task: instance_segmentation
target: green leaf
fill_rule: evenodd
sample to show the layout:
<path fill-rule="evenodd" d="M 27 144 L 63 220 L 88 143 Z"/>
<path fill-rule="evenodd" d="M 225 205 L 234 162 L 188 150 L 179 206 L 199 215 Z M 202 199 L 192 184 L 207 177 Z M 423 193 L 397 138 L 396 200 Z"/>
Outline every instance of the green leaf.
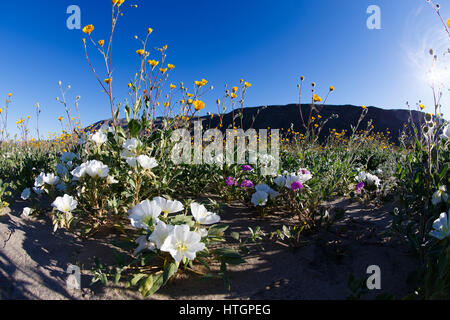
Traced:
<path fill-rule="evenodd" d="M 144 277 L 145 277 L 145 274 L 138 274 L 136 275 L 132 278 L 131 283 L 132 286 L 136 286 L 139 281 Z"/>
<path fill-rule="evenodd" d="M 163 275 L 163 285 L 165 285 L 168 281 L 178 270 L 178 265 L 176 262 L 172 262 L 165 267 Z"/>
<path fill-rule="evenodd" d="M 157 292 L 163 285 L 163 274 L 157 275 L 159 276 L 154 277 L 153 281 L 153 285 L 151 288 L 148 292 L 146 292 L 145 296 L 149 296 Z"/>
<path fill-rule="evenodd" d="M 223 263 L 227 263 L 233 265 L 237 265 L 243 263 L 245 263 L 245 261 L 239 253 L 233 249 L 229 248 L 222 248 L 214 251 L 214 255 Z"/>
<path fill-rule="evenodd" d="M 142 283 L 139 289 L 142 295 L 146 296 L 150 295 L 147 293 L 152 289 L 154 282 L 153 276 L 151 275 L 149 275 L 146 280 Z"/>
<path fill-rule="evenodd" d="M 219 224 L 211 227 L 208 232 L 208 236 L 211 237 L 219 237 L 223 236 L 224 232 L 229 228 L 229 225 Z"/>
<path fill-rule="evenodd" d="M 141 129 L 141 125 L 139 121 L 134 119 L 133 119 L 128 123 L 128 127 L 131 137 L 137 138 L 138 135 Z"/>

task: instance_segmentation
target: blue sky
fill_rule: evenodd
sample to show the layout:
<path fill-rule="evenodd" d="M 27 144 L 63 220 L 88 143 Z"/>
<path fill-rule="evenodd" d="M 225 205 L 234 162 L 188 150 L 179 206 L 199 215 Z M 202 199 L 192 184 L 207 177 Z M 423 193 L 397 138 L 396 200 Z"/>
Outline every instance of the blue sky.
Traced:
<path fill-rule="evenodd" d="M 424 0 L 316 0 L 282 0 L 174 1 L 126 0 L 124 4 L 138 4 L 138 9 L 127 8 L 118 25 L 113 56 L 114 76 L 114 95 L 117 102 L 122 102 L 127 96 L 127 84 L 137 70 L 140 58 L 134 52 L 141 47 L 133 35 L 144 36 L 148 27 L 154 28 L 150 44 L 153 48 L 168 44 L 168 62 L 177 66 L 170 76 L 170 82 L 190 84 L 195 80 L 207 79 L 216 89 L 204 97 L 207 107 L 204 112 L 216 112 L 215 99 L 223 97 L 223 84 L 237 85 L 242 77 L 253 84 L 247 95 L 246 106 L 297 103 L 297 80 L 304 74 L 308 85 L 313 81 L 317 83 L 319 95 L 325 96 L 331 84 L 337 89 L 327 103 L 375 106 L 385 108 L 404 108 L 407 100 L 413 105 L 421 99 L 428 106 L 432 106 L 432 98 L 425 74 L 430 61 L 426 53 L 430 47 L 448 47 L 448 39 L 437 16 Z M 30 130 L 34 134 L 35 112 L 34 106 L 38 101 L 42 108 L 40 127 L 42 133 L 60 131 L 56 118 L 64 115 L 63 107 L 54 99 L 59 95 L 58 80 L 71 85 L 68 98 L 71 102 L 80 94 L 80 113 L 85 125 L 110 117 L 107 97 L 100 89 L 86 62 L 81 40 L 85 35 L 79 30 L 69 30 L 66 26 L 68 5 L 78 5 L 81 9 L 81 25 L 94 24 L 96 28 L 92 35 L 97 40 L 107 38 L 111 12 L 111 0 L 43 0 L 38 1 L 10 1 L 3 3 L 0 24 L 0 36 L 3 45 L 0 51 L 0 97 L 13 93 L 9 125 L 10 131 L 16 134 L 15 121 L 22 116 L 31 115 Z M 368 5 L 378 5 L 381 9 L 382 30 L 369 30 L 366 26 Z M 450 115 L 449 94 L 448 90 L 442 101 L 445 115 Z M 443 6 L 441 13 L 445 19 L 450 18 L 450 5 Z M 99 74 L 103 70 L 98 63 Z"/>

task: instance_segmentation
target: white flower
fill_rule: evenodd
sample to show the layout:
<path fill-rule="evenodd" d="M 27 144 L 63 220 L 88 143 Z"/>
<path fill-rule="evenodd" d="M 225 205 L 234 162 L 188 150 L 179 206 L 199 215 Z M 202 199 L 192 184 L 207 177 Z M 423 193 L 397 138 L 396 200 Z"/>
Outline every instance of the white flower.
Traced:
<path fill-rule="evenodd" d="M 136 168 L 137 162 L 137 158 L 135 157 L 128 157 L 130 158 L 126 158 L 126 161 L 129 166 L 134 168 L 135 166 Z"/>
<path fill-rule="evenodd" d="M 72 161 L 79 158 L 77 154 L 73 153 L 64 152 L 61 157 L 61 161 L 66 163 L 67 162 Z"/>
<path fill-rule="evenodd" d="M 71 173 L 76 179 L 80 179 L 86 175 L 86 171 L 87 165 L 88 164 L 84 163 L 74 169 Z"/>
<path fill-rule="evenodd" d="M 174 226 L 165 224 L 163 221 L 158 221 L 153 232 L 149 238 L 149 241 L 153 242 L 159 250 L 162 246 L 169 235 L 173 232 L 174 228 Z"/>
<path fill-rule="evenodd" d="M 101 131 L 99 131 L 97 132 L 91 136 L 91 140 L 95 142 L 96 144 L 101 145 L 105 143 L 108 139 L 106 134 Z"/>
<path fill-rule="evenodd" d="M 303 184 L 312 179 L 313 176 L 312 175 L 309 171 L 309 170 L 305 168 L 302 168 L 297 171 L 297 177 L 298 175 L 300 179 L 301 180 L 297 181 Z"/>
<path fill-rule="evenodd" d="M 208 236 L 208 232 L 205 228 L 201 228 L 195 231 L 196 232 L 201 236 L 199 237 L 204 238 Z"/>
<path fill-rule="evenodd" d="M 262 167 L 266 167 L 268 166 L 275 161 L 275 159 L 272 155 L 264 154 L 259 157 L 259 160 Z"/>
<path fill-rule="evenodd" d="M 34 192 L 38 195 L 40 195 L 44 193 L 44 192 L 41 188 L 37 187 L 34 187 L 32 188 Z"/>
<path fill-rule="evenodd" d="M 120 155 L 122 159 L 125 159 L 135 157 L 135 153 L 132 152 L 128 150 L 123 150 Z"/>
<path fill-rule="evenodd" d="M 61 192 L 66 192 L 67 190 L 67 186 L 65 182 L 60 182 L 60 183 L 56 185 L 56 189 Z"/>
<path fill-rule="evenodd" d="M 40 187 L 44 186 L 45 183 L 44 182 L 45 173 L 41 173 L 35 180 L 34 186 L 37 188 L 41 188 Z"/>
<path fill-rule="evenodd" d="M 138 140 L 139 139 L 133 138 L 128 140 L 127 140 L 123 143 L 122 147 L 127 150 L 130 151 L 134 151 L 143 144 Z"/>
<path fill-rule="evenodd" d="M 56 167 L 56 171 L 57 175 L 61 176 L 62 177 L 68 176 L 69 174 L 69 172 L 67 168 L 62 163 L 58 163 Z"/>
<path fill-rule="evenodd" d="M 34 210 L 28 207 L 25 207 L 22 212 L 22 216 L 23 215 L 26 217 L 30 216 L 32 213 L 33 211 Z"/>
<path fill-rule="evenodd" d="M 146 236 L 141 236 L 136 240 L 136 244 L 138 244 L 138 246 L 133 253 L 135 257 L 137 255 L 142 251 L 147 249 L 151 251 L 154 251 L 155 248 L 154 244 L 148 241 Z"/>
<path fill-rule="evenodd" d="M 48 174 L 46 174 L 43 179 L 45 184 L 52 185 L 52 186 L 57 184 L 60 181 L 59 177 L 58 177 L 52 173 Z"/>
<path fill-rule="evenodd" d="M 365 182 L 367 178 L 367 176 L 365 172 L 361 171 L 356 178 L 357 181 L 360 182 Z"/>
<path fill-rule="evenodd" d="M 156 202 L 156 203 L 161 209 L 162 213 L 166 215 L 179 212 L 185 209 L 182 203 L 178 201 L 174 200 L 175 201 L 169 200 L 164 199 L 166 198 L 161 197 L 157 197 L 152 200 Z"/>
<path fill-rule="evenodd" d="M 260 191 L 267 193 L 271 198 L 275 198 L 280 195 L 279 194 L 279 193 L 268 186 L 269 185 L 264 184 L 260 184 L 255 187 L 255 188 L 257 192 Z"/>
<path fill-rule="evenodd" d="M 445 212 L 440 215 L 440 216 L 433 224 L 433 229 L 435 229 L 430 232 L 430 235 L 440 240 L 442 240 L 446 238 L 446 237 L 450 237 L 450 219 L 449 221 L 448 216 Z"/>
<path fill-rule="evenodd" d="M 376 176 L 369 173 L 366 173 L 366 181 L 369 186 L 374 185 L 377 187 L 379 187 L 381 183 L 379 178 Z"/>
<path fill-rule="evenodd" d="M 283 176 L 279 176 L 275 178 L 274 181 L 275 184 L 280 187 L 285 186 L 286 182 L 286 178 Z"/>
<path fill-rule="evenodd" d="M 374 184 L 377 188 L 380 187 L 381 181 L 378 177 L 369 173 L 367 173 L 363 171 L 361 171 L 356 178 L 357 182 L 363 182 L 367 184 L 369 186 L 373 186 Z"/>
<path fill-rule="evenodd" d="M 195 202 L 193 202 L 190 207 L 191 207 L 191 212 L 195 219 L 199 224 L 206 225 L 211 225 L 220 222 L 220 216 L 214 213 L 208 212 L 206 208 L 202 205 Z"/>
<path fill-rule="evenodd" d="M 443 132 L 441 136 L 441 138 L 448 139 L 450 138 L 450 124 L 448 124 L 443 130 Z"/>
<path fill-rule="evenodd" d="M 100 161 L 94 160 L 90 161 L 88 161 L 85 166 L 85 174 L 89 175 L 90 177 L 94 177 L 107 178 L 109 174 L 109 168 Z"/>
<path fill-rule="evenodd" d="M 139 204 L 134 207 L 130 212 L 129 218 L 133 227 L 137 229 L 141 229 L 142 228 L 148 230 L 153 223 L 158 222 L 158 218 L 161 213 L 161 208 L 157 205 L 155 201 L 150 202 L 149 200 L 144 200 Z"/>
<path fill-rule="evenodd" d="M 258 191 L 252 195 L 252 203 L 256 206 L 265 206 L 267 203 L 269 194 L 263 191 Z"/>
<path fill-rule="evenodd" d="M 65 213 L 69 213 L 77 208 L 77 201 L 72 197 L 66 194 L 62 197 L 58 197 L 51 205 L 59 211 Z"/>
<path fill-rule="evenodd" d="M 205 244 L 201 242 L 201 236 L 195 232 L 191 232 L 189 226 L 185 225 L 175 226 L 173 231 L 167 238 L 161 248 L 161 251 L 169 252 L 176 262 L 179 263 L 185 258 L 186 258 L 192 261 L 196 258 L 196 253 L 201 251 L 205 249 Z"/>
<path fill-rule="evenodd" d="M 24 189 L 21 195 L 22 200 L 28 200 L 31 195 L 31 189 L 29 188 L 25 188 L 27 189 Z"/>
<path fill-rule="evenodd" d="M 286 179 L 285 186 L 286 188 L 291 189 L 292 184 L 295 182 L 300 182 L 301 184 L 302 179 L 303 178 L 295 174 L 291 174 L 287 176 L 286 175 Z"/>
<path fill-rule="evenodd" d="M 442 202 L 447 202 L 448 200 L 448 195 L 446 192 L 447 190 L 445 185 L 443 185 L 433 194 L 432 199 L 432 204 L 436 206 L 437 205 Z"/>
<path fill-rule="evenodd" d="M 120 182 L 117 180 L 112 176 L 108 176 L 107 179 L 107 184 L 116 184 Z"/>
<path fill-rule="evenodd" d="M 137 160 L 142 167 L 149 170 L 154 168 L 158 166 L 158 163 L 156 159 L 155 158 L 151 158 L 145 155 L 139 155 L 141 156 L 137 157 Z"/>
<path fill-rule="evenodd" d="M 114 128 L 111 127 L 106 125 L 107 124 L 103 124 L 99 130 L 101 132 L 105 134 L 106 136 L 109 133 L 114 133 Z"/>

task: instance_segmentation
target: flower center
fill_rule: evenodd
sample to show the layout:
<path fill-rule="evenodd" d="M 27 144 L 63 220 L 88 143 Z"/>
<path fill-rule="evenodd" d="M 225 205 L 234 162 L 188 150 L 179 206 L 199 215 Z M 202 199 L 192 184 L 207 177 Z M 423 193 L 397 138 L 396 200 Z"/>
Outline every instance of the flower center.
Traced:
<path fill-rule="evenodd" d="M 182 252 L 186 252 L 188 248 L 187 247 L 185 243 L 183 242 L 178 242 L 176 246 L 177 251 Z"/>

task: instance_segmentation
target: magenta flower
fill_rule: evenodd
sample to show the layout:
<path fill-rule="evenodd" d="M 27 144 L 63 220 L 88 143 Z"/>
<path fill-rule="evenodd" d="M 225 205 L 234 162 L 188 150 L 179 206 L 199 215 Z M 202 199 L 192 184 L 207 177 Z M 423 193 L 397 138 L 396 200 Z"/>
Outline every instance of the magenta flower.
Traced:
<path fill-rule="evenodd" d="M 362 188 L 363 189 L 365 185 L 364 182 L 361 182 L 357 184 L 356 187 L 356 193 L 358 193 L 358 194 L 362 192 Z"/>
<path fill-rule="evenodd" d="M 253 171 L 252 167 L 249 165 L 244 165 L 240 168 L 242 168 L 242 171 Z"/>
<path fill-rule="evenodd" d="M 237 186 L 237 184 L 238 184 L 236 179 L 232 177 L 227 177 L 225 181 L 226 185 L 229 186 Z"/>
<path fill-rule="evenodd" d="M 254 187 L 254 185 L 252 181 L 248 180 L 244 180 L 243 182 L 242 180 L 241 186 L 240 184 L 241 188 L 250 188 Z"/>
<path fill-rule="evenodd" d="M 304 188 L 305 187 L 301 184 L 303 183 L 297 182 L 293 182 L 291 185 L 291 189 L 294 191 L 298 191 Z"/>

